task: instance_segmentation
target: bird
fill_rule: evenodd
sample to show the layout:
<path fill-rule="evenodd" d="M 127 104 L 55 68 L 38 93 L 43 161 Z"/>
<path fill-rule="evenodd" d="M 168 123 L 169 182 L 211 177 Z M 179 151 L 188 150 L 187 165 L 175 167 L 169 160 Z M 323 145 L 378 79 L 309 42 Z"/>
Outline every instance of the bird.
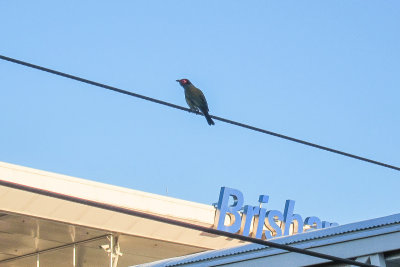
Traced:
<path fill-rule="evenodd" d="M 184 88 L 185 94 L 185 98 L 187 103 L 190 108 L 191 111 L 196 112 L 201 111 L 205 117 L 209 125 L 213 125 L 215 124 L 210 115 L 209 114 L 209 110 L 207 102 L 205 97 L 202 91 L 194 86 L 189 80 L 184 78 L 185 79 L 181 79 L 175 80 Z"/>

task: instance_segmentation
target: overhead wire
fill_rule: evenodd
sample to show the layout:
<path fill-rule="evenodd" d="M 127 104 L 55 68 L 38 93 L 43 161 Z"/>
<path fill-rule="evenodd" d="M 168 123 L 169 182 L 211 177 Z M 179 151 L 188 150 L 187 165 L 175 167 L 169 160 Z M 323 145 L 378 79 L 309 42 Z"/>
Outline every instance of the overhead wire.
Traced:
<path fill-rule="evenodd" d="M 192 110 L 181 106 L 164 101 L 139 94 L 101 83 L 93 81 L 76 76 L 37 65 L 12 58 L 0 55 L 0 59 L 22 65 L 28 67 L 40 70 L 46 72 L 92 85 L 127 95 L 135 97 L 159 104 L 167 106 L 184 111 L 193 112 Z M 400 167 L 381 162 L 349 153 L 335 149 L 313 143 L 274 132 L 242 123 L 231 120 L 213 115 L 210 115 L 213 119 L 237 126 L 266 134 L 291 141 L 337 154 L 384 167 L 400 171 Z M 203 115 L 198 112 L 194 112 L 194 113 Z"/>
<path fill-rule="evenodd" d="M 161 222 L 214 234 L 267 246 L 316 257 L 334 261 L 334 262 L 350 264 L 358 266 L 365 266 L 371 267 L 375 266 L 347 259 L 329 255 L 295 247 L 276 243 L 268 241 L 226 232 L 215 229 L 170 219 L 155 215 L 146 214 L 141 212 L 108 205 L 87 200 L 77 199 L 43 190 L 35 188 L 27 188 L 21 185 L 13 184 L 1 180 L 0 184 L 11 187 L 26 190 L 31 192 L 40 193 L 50 196 L 70 200 L 84 204 L 121 212 L 143 218 L 155 220 Z M 79 77 L 40 66 L 12 58 L 0 55 L 0 59 L 43 71 L 103 88 L 156 103 L 185 111 L 194 112 L 187 108 L 164 101 L 142 95 L 118 88 Z M 241 127 L 260 132 L 281 138 L 335 153 L 365 161 L 400 171 L 400 168 L 376 161 L 354 155 L 294 138 L 255 127 L 220 117 L 211 115 L 214 119 Z M 199 112 L 194 113 L 201 114 Z"/>

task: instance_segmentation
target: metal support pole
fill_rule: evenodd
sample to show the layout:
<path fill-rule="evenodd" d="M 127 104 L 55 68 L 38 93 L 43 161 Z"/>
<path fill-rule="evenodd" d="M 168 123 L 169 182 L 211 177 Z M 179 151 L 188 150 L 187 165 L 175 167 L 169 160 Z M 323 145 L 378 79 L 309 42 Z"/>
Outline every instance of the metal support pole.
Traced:
<path fill-rule="evenodd" d="M 110 258 L 110 267 L 113 267 L 113 256 L 114 252 L 113 254 L 114 248 L 113 235 L 111 234 L 109 238 L 110 238 L 110 254 L 109 252 Z"/>
<path fill-rule="evenodd" d="M 120 236 L 118 235 L 114 237 L 114 243 L 113 260 L 113 267 L 117 267 L 118 263 L 119 257 L 123 255 L 121 252 L 120 248 L 119 239 Z"/>
<path fill-rule="evenodd" d="M 73 267 L 76 267 L 76 244 L 74 244 L 73 247 Z"/>
<path fill-rule="evenodd" d="M 37 253 L 36 263 L 36 267 L 40 267 L 40 262 L 39 253 Z"/>

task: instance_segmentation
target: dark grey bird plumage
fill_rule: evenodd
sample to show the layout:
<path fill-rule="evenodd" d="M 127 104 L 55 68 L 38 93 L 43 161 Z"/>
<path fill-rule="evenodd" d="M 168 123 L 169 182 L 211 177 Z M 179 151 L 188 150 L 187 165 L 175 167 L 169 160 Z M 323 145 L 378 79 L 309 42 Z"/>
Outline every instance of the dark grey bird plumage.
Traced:
<path fill-rule="evenodd" d="M 202 91 L 194 86 L 188 79 L 181 79 L 179 80 L 175 80 L 184 88 L 185 92 L 185 98 L 187 103 L 191 110 L 197 112 L 200 110 L 206 118 L 209 125 L 213 125 L 215 124 L 209 114 L 209 110 L 207 102 L 205 97 Z"/>

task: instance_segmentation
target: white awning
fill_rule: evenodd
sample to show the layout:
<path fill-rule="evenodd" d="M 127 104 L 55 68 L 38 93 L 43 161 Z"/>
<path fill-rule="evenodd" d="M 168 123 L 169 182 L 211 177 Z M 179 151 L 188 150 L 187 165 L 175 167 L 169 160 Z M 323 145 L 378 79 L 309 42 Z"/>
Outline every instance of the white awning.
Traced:
<path fill-rule="evenodd" d="M 119 187 L 14 165 L 0 162 L 0 263 L 5 260 L 35 252 L 65 246 L 65 253 L 48 252 L 47 255 L 55 254 L 53 261 L 62 255 L 71 259 L 71 243 L 89 240 L 78 245 L 82 248 L 79 252 L 86 251 L 82 257 L 92 261 L 106 259 L 108 254 L 98 247 L 103 243 L 107 243 L 107 235 L 112 234 L 119 237 L 121 252 L 125 254 L 120 258 L 118 266 L 126 266 L 208 250 L 235 246 L 243 242 L 219 236 L 212 235 L 189 229 L 131 215 L 90 205 L 84 203 L 98 203 L 119 208 L 129 209 L 204 226 L 212 227 L 215 211 L 214 207 L 206 205 Z M 63 266 L 59 262 L 56 266 Z M 77 202 L 70 200 L 81 200 Z"/>

